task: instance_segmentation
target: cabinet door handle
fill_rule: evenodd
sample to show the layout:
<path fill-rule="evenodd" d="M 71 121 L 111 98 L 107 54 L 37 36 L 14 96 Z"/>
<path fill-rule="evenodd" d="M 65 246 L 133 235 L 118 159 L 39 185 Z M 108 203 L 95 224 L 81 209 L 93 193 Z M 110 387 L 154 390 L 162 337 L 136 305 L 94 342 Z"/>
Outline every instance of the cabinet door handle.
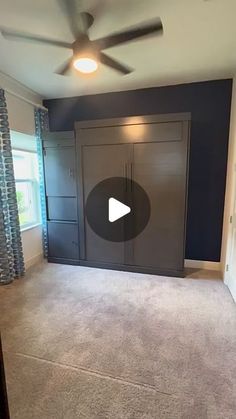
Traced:
<path fill-rule="evenodd" d="M 74 177 L 74 173 L 73 169 L 69 168 L 68 174 L 69 172 L 69 177 L 73 177 L 72 178 Z"/>
<path fill-rule="evenodd" d="M 133 186 L 133 163 L 130 163 L 130 171 L 131 175 L 130 180 L 131 190 L 132 192 Z"/>
<path fill-rule="evenodd" d="M 124 176 L 125 188 L 125 192 L 127 192 L 128 188 L 128 168 L 127 163 L 125 163 L 124 168 Z"/>

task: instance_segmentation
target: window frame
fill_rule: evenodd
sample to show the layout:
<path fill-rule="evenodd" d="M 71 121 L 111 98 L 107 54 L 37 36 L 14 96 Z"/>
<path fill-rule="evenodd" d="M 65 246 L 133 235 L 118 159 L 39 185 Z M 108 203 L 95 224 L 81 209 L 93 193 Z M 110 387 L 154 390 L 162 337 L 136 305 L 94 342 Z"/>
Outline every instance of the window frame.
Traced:
<path fill-rule="evenodd" d="M 15 188 L 18 182 L 18 184 L 23 183 L 30 184 L 31 186 L 33 204 L 34 220 L 31 222 L 26 223 L 22 224 L 20 222 L 20 232 L 25 231 L 35 227 L 41 225 L 40 201 L 39 194 L 39 181 L 35 178 L 16 178 L 15 176 L 15 172 L 14 170 L 15 184 Z M 12 150 L 13 164 L 13 169 L 14 167 L 14 152 L 18 153 L 16 152 L 31 154 L 35 155 L 37 158 L 37 152 L 30 150 L 25 149 L 16 147 L 15 146 Z"/>

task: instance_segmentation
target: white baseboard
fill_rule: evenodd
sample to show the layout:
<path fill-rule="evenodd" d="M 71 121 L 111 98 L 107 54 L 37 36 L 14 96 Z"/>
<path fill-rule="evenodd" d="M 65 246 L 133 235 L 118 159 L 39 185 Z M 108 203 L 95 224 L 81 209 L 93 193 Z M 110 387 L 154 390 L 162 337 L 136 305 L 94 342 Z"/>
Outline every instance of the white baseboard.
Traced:
<path fill-rule="evenodd" d="M 228 288 L 236 304 L 236 282 L 235 278 L 231 278 L 233 277 L 229 274 L 231 273 L 226 271 L 224 273 L 224 282 L 225 284 Z"/>
<path fill-rule="evenodd" d="M 43 254 L 39 254 L 35 256 L 34 256 L 31 258 L 27 260 L 25 260 L 25 269 L 27 270 L 32 266 L 42 261 L 43 259 Z"/>
<path fill-rule="evenodd" d="M 221 271 L 221 263 L 219 262 L 203 261 L 195 260 L 191 260 L 185 259 L 185 266 L 186 268 L 203 269 L 210 270 Z"/>
<path fill-rule="evenodd" d="M 236 281 L 232 281 L 232 280 L 230 281 L 226 280 L 225 283 L 229 289 L 230 292 L 236 304 Z"/>
<path fill-rule="evenodd" d="M 221 263 L 219 262 L 203 261 L 197 260 L 193 260 L 185 259 L 185 264 L 184 264 L 186 268 L 201 269 L 220 271 L 221 271 Z M 42 261 L 43 259 L 43 254 L 39 254 L 35 256 L 26 261 L 25 262 L 25 268 L 26 270 L 30 267 Z"/>

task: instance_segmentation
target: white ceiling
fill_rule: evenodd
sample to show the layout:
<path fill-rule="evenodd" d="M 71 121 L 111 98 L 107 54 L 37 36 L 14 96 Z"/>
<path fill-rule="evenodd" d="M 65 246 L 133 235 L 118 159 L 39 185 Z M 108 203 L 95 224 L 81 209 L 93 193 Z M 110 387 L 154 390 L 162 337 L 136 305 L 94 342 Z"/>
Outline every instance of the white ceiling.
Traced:
<path fill-rule="evenodd" d="M 135 72 L 127 76 L 123 76 L 101 65 L 98 72 L 88 77 L 74 75 L 67 77 L 57 75 L 53 72 L 71 55 L 69 51 L 55 47 L 4 40 L 0 34 L 0 70 L 24 84 L 45 98 L 62 97 L 131 89 L 192 81 L 231 77 L 236 71 L 236 0 L 83 0 L 84 10 L 88 10 L 95 7 L 95 22 L 90 31 L 90 38 L 94 39 L 160 15 L 164 28 L 164 35 L 133 42 L 105 50 L 113 57 L 135 68 Z M 0 0 L 0 25 L 60 40 L 74 41 L 57 0 Z"/>

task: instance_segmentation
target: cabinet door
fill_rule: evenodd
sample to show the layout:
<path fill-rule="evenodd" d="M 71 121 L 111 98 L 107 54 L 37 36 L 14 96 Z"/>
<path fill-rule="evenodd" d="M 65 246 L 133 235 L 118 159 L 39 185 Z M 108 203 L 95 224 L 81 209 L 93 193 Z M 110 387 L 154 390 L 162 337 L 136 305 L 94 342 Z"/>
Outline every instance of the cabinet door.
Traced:
<path fill-rule="evenodd" d="M 75 151 L 74 147 L 59 147 L 57 148 L 49 148 L 45 149 L 44 163 L 45 167 L 46 196 L 76 196 L 76 183 L 75 160 Z"/>
<path fill-rule="evenodd" d="M 85 146 L 82 148 L 83 170 L 84 205 L 90 192 L 99 182 L 111 177 L 123 177 L 125 173 L 126 164 L 129 160 L 130 151 L 132 150 L 132 146 L 127 144 L 121 145 L 111 145 Z M 89 261 L 124 264 L 125 260 L 125 243 L 114 242 L 108 241 L 95 234 L 88 224 L 84 213 L 85 231 L 85 259 Z"/>
<path fill-rule="evenodd" d="M 182 141 L 169 142 L 134 144 L 133 163 L 133 179 L 141 185 L 149 196 L 151 207 L 151 216 L 148 224 L 142 233 L 133 240 L 133 264 L 138 266 L 159 268 L 165 270 L 182 270 L 184 257 L 185 215 L 186 185 L 187 155 L 187 149 L 186 144 Z M 136 214 L 136 222 L 138 222 L 138 214 Z M 134 195 L 133 200 L 137 199 Z"/>
<path fill-rule="evenodd" d="M 48 222 L 48 244 L 49 250 L 48 248 L 49 257 L 62 258 L 76 260 L 78 260 L 79 256 L 78 237 L 78 225 L 71 223 Z"/>
<path fill-rule="evenodd" d="M 48 220 L 53 221 L 77 221 L 77 201 L 76 197 L 56 197 L 52 196 L 54 197 L 47 197 L 48 219 Z"/>

